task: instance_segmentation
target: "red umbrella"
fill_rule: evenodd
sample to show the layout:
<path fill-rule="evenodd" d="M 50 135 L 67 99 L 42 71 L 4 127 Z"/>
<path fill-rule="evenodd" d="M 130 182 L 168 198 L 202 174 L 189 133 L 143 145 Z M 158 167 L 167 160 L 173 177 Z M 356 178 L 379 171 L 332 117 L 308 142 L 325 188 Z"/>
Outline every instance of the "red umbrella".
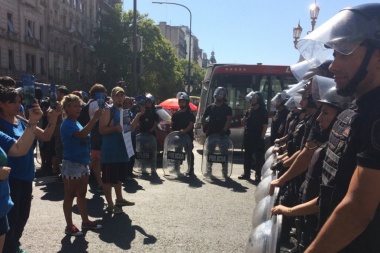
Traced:
<path fill-rule="evenodd" d="M 179 109 L 178 100 L 177 98 L 171 98 L 169 99 L 167 99 L 158 105 L 165 109 Z M 197 106 L 190 102 L 189 104 L 190 108 L 192 111 L 196 111 L 197 110 Z"/>

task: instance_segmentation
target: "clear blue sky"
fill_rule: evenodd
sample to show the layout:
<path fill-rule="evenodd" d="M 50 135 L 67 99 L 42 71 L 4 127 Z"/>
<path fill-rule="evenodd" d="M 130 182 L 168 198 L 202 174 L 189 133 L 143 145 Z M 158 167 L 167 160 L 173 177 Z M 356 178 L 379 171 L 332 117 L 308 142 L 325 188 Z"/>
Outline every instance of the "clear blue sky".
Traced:
<path fill-rule="evenodd" d="M 309 8 L 315 0 L 185 0 L 163 0 L 163 2 L 173 2 L 187 6 L 192 14 L 192 34 L 198 38 L 200 47 L 210 57 L 211 51 L 215 51 L 215 57 L 218 63 L 233 63 L 254 64 L 260 62 L 264 64 L 279 65 L 292 65 L 298 61 L 299 55 L 293 44 L 293 29 L 299 22 L 303 29 L 301 39 L 311 30 L 311 22 Z M 154 4 L 148 0 L 137 0 L 137 8 L 139 12 L 145 14 L 157 24 L 161 21 L 167 22 L 168 25 L 177 26 L 182 25 L 189 26 L 190 20 L 189 12 L 181 6 L 165 4 Z M 354 6 L 368 2 L 361 0 L 316 0 L 317 5 L 321 8 L 316 25 L 317 27 L 345 7 Z M 133 0 L 124 0 L 123 10 L 133 10 Z"/>

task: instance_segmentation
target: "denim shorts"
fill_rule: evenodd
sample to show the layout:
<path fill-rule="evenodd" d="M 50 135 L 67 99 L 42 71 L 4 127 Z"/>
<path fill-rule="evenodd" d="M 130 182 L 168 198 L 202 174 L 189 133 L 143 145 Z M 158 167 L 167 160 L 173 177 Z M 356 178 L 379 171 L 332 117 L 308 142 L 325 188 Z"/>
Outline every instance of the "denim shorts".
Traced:
<path fill-rule="evenodd" d="M 62 163 L 62 169 L 61 174 L 63 178 L 72 179 L 77 179 L 85 175 L 89 175 L 90 173 L 89 167 L 87 164 L 83 164 L 72 162 L 68 160 L 63 160 Z"/>
<path fill-rule="evenodd" d="M 4 235 L 8 231 L 10 227 L 9 226 L 7 215 L 3 216 L 5 217 L 0 218 L 0 236 Z"/>

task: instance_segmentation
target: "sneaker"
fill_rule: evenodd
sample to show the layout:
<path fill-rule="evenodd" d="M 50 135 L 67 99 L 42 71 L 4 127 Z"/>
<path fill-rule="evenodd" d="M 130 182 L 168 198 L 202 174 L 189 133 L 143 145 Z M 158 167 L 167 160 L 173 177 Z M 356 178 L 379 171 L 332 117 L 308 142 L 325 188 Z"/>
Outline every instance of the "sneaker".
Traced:
<path fill-rule="evenodd" d="M 65 232 L 65 234 L 73 236 L 78 236 L 83 235 L 83 231 L 82 233 L 75 225 L 70 226 L 72 227 L 66 227 Z"/>
<path fill-rule="evenodd" d="M 130 201 L 125 200 L 127 199 L 123 199 L 121 200 L 115 200 L 115 206 L 131 206 L 135 205 L 135 203 Z"/>
<path fill-rule="evenodd" d="M 96 189 L 96 192 L 101 193 L 103 193 L 103 188 L 100 184 Z"/>
<path fill-rule="evenodd" d="M 109 214 L 118 214 L 123 213 L 123 211 L 121 207 L 114 205 L 116 206 L 110 207 L 108 207 L 104 210 Z"/>
<path fill-rule="evenodd" d="M 102 227 L 102 225 L 95 223 L 97 222 L 91 221 L 89 221 L 85 223 L 83 221 L 82 223 L 82 227 L 81 225 L 82 230 L 85 229 L 94 230 L 101 229 Z"/>

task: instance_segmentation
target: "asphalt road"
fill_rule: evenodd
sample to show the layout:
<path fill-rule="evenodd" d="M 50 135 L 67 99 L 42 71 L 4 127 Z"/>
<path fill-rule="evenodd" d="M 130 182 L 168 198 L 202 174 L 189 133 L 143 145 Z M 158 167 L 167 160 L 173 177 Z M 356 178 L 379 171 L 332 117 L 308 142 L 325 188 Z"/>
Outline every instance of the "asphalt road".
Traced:
<path fill-rule="evenodd" d="M 95 194 L 89 189 L 87 196 L 90 219 L 96 220 L 103 225 L 102 229 L 95 232 L 90 230 L 80 237 L 71 237 L 64 234 L 65 222 L 62 209 L 63 195 L 63 184 L 54 182 L 40 185 L 34 187 L 31 215 L 25 229 L 22 239 L 22 248 L 32 253 L 53 252 L 176 252 L 244 252 L 251 229 L 252 217 L 255 204 L 254 199 L 255 186 L 252 181 L 238 180 L 237 177 L 243 172 L 242 159 L 242 153 L 235 152 L 233 170 L 230 181 L 206 181 L 201 172 L 201 145 L 195 145 L 195 172 L 197 177 L 178 180 L 169 180 L 164 177 L 162 169 L 158 169 L 159 178 L 153 179 L 151 177 L 139 178 L 124 184 L 124 197 L 129 200 L 137 202 L 135 206 L 129 207 L 122 207 L 125 213 L 111 216 L 104 213 L 104 195 Z M 81 219 L 76 206 L 73 206 L 73 223 L 80 227 Z"/>

